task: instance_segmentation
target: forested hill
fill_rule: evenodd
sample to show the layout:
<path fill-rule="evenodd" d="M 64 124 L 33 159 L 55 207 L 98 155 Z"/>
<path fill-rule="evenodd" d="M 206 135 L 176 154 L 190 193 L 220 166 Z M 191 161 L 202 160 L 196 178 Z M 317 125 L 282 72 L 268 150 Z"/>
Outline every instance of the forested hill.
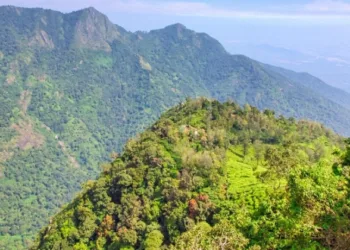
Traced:
<path fill-rule="evenodd" d="M 329 85 L 325 83 L 321 80 L 307 73 L 303 72 L 299 73 L 289 70 L 269 65 L 263 64 L 264 68 L 268 70 L 271 70 L 284 76 L 289 79 L 311 89 L 322 96 L 331 100 L 335 102 L 348 109 L 350 109 L 350 94 L 335 87 Z"/>
<path fill-rule="evenodd" d="M 344 135 L 350 135 L 350 111 L 343 105 L 336 102 L 335 97 L 322 95 L 305 82 L 301 83 L 282 74 L 271 70 L 247 57 L 228 54 L 219 42 L 206 34 L 193 32 L 179 23 L 159 30 L 131 33 L 110 22 L 106 16 L 91 8 L 65 14 L 56 11 L 5 6 L 0 8 L 0 197 L 0 248 L 20 249 L 29 244 L 34 233 L 46 223 L 52 215 L 80 189 L 80 184 L 89 179 L 95 179 L 100 171 L 99 163 L 109 160 L 110 153 L 121 150 L 127 140 L 153 123 L 162 112 L 190 97 L 214 97 L 222 101 L 233 99 L 241 105 L 249 103 L 261 109 L 269 108 L 275 110 L 276 114 L 316 120 Z"/>
<path fill-rule="evenodd" d="M 122 154 L 116 157 L 112 163 L 104 165 L 102 175 L 95 181 L 89 181 L 84 185 L 84 189 L 75 199 L 53 218 L 49 225 L 43 229 L 32 249 L 187 249 L 192 250 L 201 249 L 347 249 L 350 243 L 349 196 L 350 145 L 347 152 L 343 152 L 343 143 L 341 138 L 318 123 L 294 120 L 282 117 L 276 118 L 269 109 L 261 113 L 254 107 L 247 105 L 243 108 L 229 102 L 222 104 L 204 99 L 188 101 L 168 111 L 147 130 L 127 143 Z"/>

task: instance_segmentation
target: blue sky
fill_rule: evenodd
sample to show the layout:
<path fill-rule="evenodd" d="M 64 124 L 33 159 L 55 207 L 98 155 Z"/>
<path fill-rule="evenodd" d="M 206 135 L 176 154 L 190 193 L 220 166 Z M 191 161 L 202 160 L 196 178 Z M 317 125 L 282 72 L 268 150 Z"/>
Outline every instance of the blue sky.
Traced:
<path fill-rule="evenodd" d="M 92 6 L 109 16 L 112 21 L 125 27 L 130 30 L 148 30 L 161 27 L 174 22 L 188 23 L 191 24 L 190 20 L 200 23 L 203 28 L 212 22 L 237 23 L 244 22 L 279 26 L 288 25 L 299 25 L 303 26 L 318 25 L 335 25 L 350 24 L 350 0 L 309 0 L 305 1 L 299 0 L 286 0 L 282 1 L 278 0 L 251 0 L 247 1 L 227 0 L 216 1 L 202 0 L 73 0 L 0 0 L 0 5 L 12 5 L 26 7 L 37 7 L 48 8 L 67 12 Z"/>
<path fill-rule="evenodd" d="M 267 44 L 302 51 L 317 51 L 314 53 L 333 52 L 337 54 L 344 53 L 346 47 L 350 46 L 350 35 L 348 31 L 350 24 L 350 0 L 283 0 L 248 0 L 244 1 L 230 0 L 212 1 L 204 0 L 92 0 L 0 0 L 0 5 L 12 5 L 24 7 L 37 7 L 48 8 L 65 12 L 69 12 L 91 6 L 106 14 L 111 21 L 131 31 L 141 30 L 146 31 L 163 27 L 173 23 L 181 23 L 190 28 L 200 32 L 205 32 L 216 38 L 228 48 L 236 43 Z"/>
<path fill-rule="evenodd" d="M 104 12 L 115 13 L 131 13 L 161 15 L 185 16 L 244 19 L 324 19 L 322 20 L 348 19 L 350 12 L 350 1 L 346 0 L 312 0 L 306 1 L 296 0 L 292 1 L 262 0 L 239 1 L 235 0 L 228 1 L 228 0 L 215 1 L 201 0 L 113 0 L 50 0 L 0 0 L 1 5 L 9 4 L 20 6 L 50 8 L 63 11 L 70 11 L 76 9 L 92 6 Z"/>
<path fill-rule="evenodd" d="M 278 60 L 271 61 L 272 64 L 278 65 L 297 70 L 310 70 L 313 74 L 329 81 L 329 83 L 336 82 L 339 86 L 345 82 L 350 86 L 350 68 L 339 65 L 335 62 L 346 61 L 346 66 L 350 66 L 350 0 L 247 0 L 243 1 L 233 0 L 221 0 L 217 1 L 203 0 L 0 0 L 0 5 L 12 5 L 22 7 L 38 7 L 57 10 L 64 12 L 69 12 L 92 6 L 108 16 L 112 22 L 121 26 L 130 31 L 159 29 L 174 23 L 183 23 L 186 27 L 199 32 L 205 32 L 217 39 L 232 53 L 243 53 L 263 62 L 269 62 L 264 56 L 258 57 L 258 52 L 253 52 L 256 46 L 267 45 L 271 48 L 275 48 Z M 302 66 L 297 68 L 293 67 L 301 62 L 284 60 L 280 65 L 279 51 L 281 47 L 297 54 L 303 53 L 313 57 L 316 63 L 303 62 Z M 335 70 L 331 71 L 327 66 L 319 67 L 318 60 L 325 60 L 334 61 Z M 331 74 L 332 77 L 323 76 L 325 72 Z M 338 70 L 343 68 L 343 72 Z"/>
<path fill-rule="evenodd" d="M 247 1 L 227 0 L 216 1 L 202 0 L 85 0 L 0 0 L 0 5 L 12 5 L 26 7 L 38 7 L 54 9 L 60 11 L 67 12 L 92 6 L 104 13 L 115 23 L 120 25 L 131 31 L 140 30 L 149 30 L 163 27 L 169 24 L 179 22 L 196 29 L 210 33 L 219 34 L 220 39 L 223 37 L 220 32 L 227 32 L 227 26 L 239 29 L 243 26 L 254 29 L 261 29 L 261 26 L 266 27 L 266 32 L 269 33 L 268 28 L 274 27 L 276 31 L 286 29 L 290 27 L 311 27 L 322 26 L 324 27 L 335 26 L 339 27 L 350 24 L 350 0 L 310 0 L 306 1 L 298 0 L 251 0 Z M 225 38 L 225 40 L 235 40 L 231 38 Z M 213 24 L 217 25 L 213 28 Z M 221 28 L 221 25 L 226 27 Z"/>

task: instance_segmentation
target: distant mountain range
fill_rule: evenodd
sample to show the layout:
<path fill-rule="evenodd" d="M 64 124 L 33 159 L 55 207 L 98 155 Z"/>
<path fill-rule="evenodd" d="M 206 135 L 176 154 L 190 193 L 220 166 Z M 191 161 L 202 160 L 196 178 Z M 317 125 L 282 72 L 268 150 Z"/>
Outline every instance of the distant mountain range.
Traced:
<path fill-rule="evenodd" d="M 322 79 L 324 81 L 334 86 L 350 92 L 350 58 L 348 49 L 344 49 L 343 55 L 339 52 L 329 51 L 329 54 L 324 55 L 313 52 L 308 53 L 290 49 L 283 48 L 265 44 L 250 44 L 242 42 L 226 43 L 226 47 L 230 53 L 243 54 L 257 60 L 270 64 L 282 67 L 301 72 L 307 72 Z"/>
<path fill-rule="evenodd" d="M 5 6 L 0 8 L 0 115 L 0 197 L 2 202 L 0 210 L 0 247 L 9 246 L 13 249 L 19 249 L 28 243 L 36 231 L 47 222 L 49 218 L 80 189 L 80 184 L 97 176 L 100 171 L 99 164 L 108 160 L 108 155 L 114 151 L 120 151 L 127 140 L 150 125 L 166 110 L 190 97 L 204 96 L 224 101 L 232 98 L 241 105 L 248 103 L 256 106 L 260 109 L 272 109 L 279 115 L 319 121 L 343 135 L 350 135 L 350 94 L 329 86 L 308 74 L 301 74 L 262 64 L 245 56 L 229 54 L 218 41 L 204 33 L 197 33 L 177 23 L 159 30 L 132 33 L 110 22 L 106 16 L 91 8 L 65 14 L 56 11 Z"/>

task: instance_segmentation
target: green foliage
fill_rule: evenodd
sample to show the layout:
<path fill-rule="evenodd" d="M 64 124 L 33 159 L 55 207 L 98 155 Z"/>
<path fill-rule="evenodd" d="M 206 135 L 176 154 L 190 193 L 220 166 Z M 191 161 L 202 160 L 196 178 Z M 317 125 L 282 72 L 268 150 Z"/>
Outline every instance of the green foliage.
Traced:
<path fill-rule="evenodd" d="M 344 153 L 343 160 L 343 165 L 350 166 L 350 138 L 349 138 L 345 140 L 346 144 L 346 152 Z"/>
<path fill-rule="evenodd" d="M 164 237 L 162 233 L 158 230 L 153 230 L 155 231 L 152 231 L 147 235 L 145 240 L 144 242 L 144 246 L 146 250 L 156 250 L 160 248 L 163 242 Z"/>
<path fill-rule="evenodd" d="M 298 121 L 282 117 L 276 118 L 268 112 L 259 112 L 253 107 L 241 109 L 236 103 L 221 103 L 204 99 L 187 101 L 163 114 L 158 122 L 141 134 L 127 143 L 122 154 L 106 167 L 97 181 L 86 184 L 84 189 L 75 200 L 54 217 L 48 227 L 42 229 L 32 249 L 51 249 L 55 246 L 82 247 L 89 249 L 334 249 L 345 249 L 350 231 L 348 191 L 349 170 L 345 163 L 340 164 L 344 155 L 332 153 L 343 149 L 342 138 L 312 122 Z M 323 151 L 317 157 L 309 157 L 308 152 L 319 148 Z M 245 150 L 243 137 L 250 142 Z M 334 171 L 336 163 L 339 169 Z"/>
<path fill-rule="evenodd" d="M 101 162 L 109 161 L 110 152 L 120 152 L 127 141 L 150 125 L 167 109 L 182 102 L 188 97 L 208 96 L 224 101 L 234 99 L 241 105 L 249 103 L 261 109 L 274 109 L 265 112 L 268 117 L 281 114 L 320 121 L 344 134 L 350 134 L 350 111 L 344 108 L 348 102 L 340 100 L 339 95 L 321 95 L 308 87 L 309 78 L 297 79 L 290 75 L 273 72 L 266 66 L 242 56 L 229 55 L 215 39 L 207 35 L 192 31 L 179 24 L 146 33 L 141 32 L 131 33 L 112 23 L 102 14 L 91 8 L 67 14 L 49 10 L 20 8 L 4 5 L 0 10 L 0 195 L 2 202 L 0 212 L 0 248 L 17 249 L 28 247 L 35 232 L 49 221 L 50 216 L 54 214 L 80 190 L 80 184 L 99 175 Z M 249 123 L 241 114 L 253 116 L 258 110 L 248 105 L 236 114 L 232 124 L 227 122 L 217 129 L 208 129 L 221 115 L 223 107 L 205 100 L 196 112 L 187 106 L 178 116 L 189 117 L 180 130 L 174 129 L 174 121 L 169 118 L 156 125 L 161 128 L 144 143 L 146 150 L 138 157 L 145 160 L 140 167 L 144 172 L 138 174 L 136 170 L 120 171 L 116 180 L 123 188 L 137 188 L 143 175 L 147 172 L 147 182 L 156 185 L 165 181 L 155 176 L 163 175 L 174 179 L 181 171 L 182 179 L 172 184 L 192 189 L 197 192 L 220 180 L 221 171 L 220 163 L 229 149 L 244 155 L 237 165 L 244 172 L 249 172 L 247 179 L 254 180 L 264 173 L 262 154 L 259 144 L 282 143 L 284 126 L 291 126 L 291 130 L 301 130 L 305 141 L 324 132 L 324 128 L 318 124 L 296 128 L 295 124 L 286 119 L 279 121 L 278 125 L 266 124 L 266 119 Z M 162 214 L 162 199 L 154 200 L 152 195 L 158 195 L 163 191 L 171 199 L 173 187 L 148 189 L 144 182 L 135 196 L 148 196 L 145 205 L 146 227 Z M 97 205 L 99 211 L 94 219 L 101 222 L 103 214 L 121 208 L 105 205 L 110 204 L 109 179 L 98 183 L 98 194 L 91 195 L 91 202 Z M 185 225 L 178 217 L 186 213 L 186 206 L 182 204 L 169 213 L 169 237 L 177 237 Z M 63 232 L 70 239 L 62 247 L 94 231 L 93 221 L 82 222 L 78 230 L 68 230 L 70 225 L 78 222 L 72 219 Z M 321 145 L 311 145 L 306 152 L 311 159 L 321 159 L 329 153 L 324 151 Z M 180 149 L 186 141 L 185 136 L 190 138 L 191 150 L 185 155 Z M 140 202 L 132 195 L 129 200 L 122 201 L 129 207 L 133 207 L 132 202 Z M 196 220 L 201 220 L 207 213 L 205 209 L 195 213 Z M 168 138 L 157 145 L 152 145 L 155 138 L 160 137 Z M 251 162 L 252 150 L 256 152 L 257 159 Z M 218 147 L 220 152 L 212 152 L 207 148 Z M 186 166 L 185 171 L 180 170 L 183 159 Z M 166 173 L 159 169 L 160 165 L 167 167 Z M 123 218 L 129 216 L 130 211 L 126 210 Z M 188 194 L 183 192 L 181 199 L 187 198 Z M 174 143 L 178 146 L 175 151 L 171 149 Z M 207 115 L 208 110 L 201 108 L 211 108 L 211 114 Z M 98 246 L 106 244 L 101 239 Z M 131 142 L 127 147 L 134 149 Z M 136 215 L 129 220 L 137 220 Z"/>

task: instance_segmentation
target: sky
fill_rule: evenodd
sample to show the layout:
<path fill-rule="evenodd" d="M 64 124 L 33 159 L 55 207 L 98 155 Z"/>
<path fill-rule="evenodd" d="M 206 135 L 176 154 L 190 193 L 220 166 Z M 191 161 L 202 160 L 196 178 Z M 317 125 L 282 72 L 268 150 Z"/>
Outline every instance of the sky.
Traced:
<path fill-rule="evenodd" d="M 252 0 L 248 1 L 226 0 L 217 1 L 199 0 L 195 1 L 191 0 L 73 0 L 0 0 L 0 5 L 13 5 L 23 7 L 39 7 L 57 10 L 64 12 L 69 12 L 91 6 L 104 13 L 109 17 L 111 21 L 122 26 L 128 30 L 133 31 L 139 30 L 146 31 L 163 27 L 173 23 L 181 23 L 188 27 L 197 31 L 205 32 L 215 37 L 223 43 L 246 42 L 264 43 L 279 46 L 300 48 L 299 44 L 303 44 L 308 47 L 316 41 L 323 40 L 329 40 L 330 36 L 335 38 L 340 42 L 344 41 L 344 36 L 349 39 L 350 35 L 344 35 L 344 30 L 350 23 L 350 0 L 312 0 L 308 1 L 296 0 Z M 299 38 L 301 42 L 298 42 L 294 35 Z"/>
<path fill-rule="evenodd" d="M 183 16 L 187 16 L 208 18 L 235 19 L 274 20 L 299 20 L 337 22 L 342 21 L 349 18 L 350 8 L 350 3 L 345 2 L 328 0 L 308 2 L 304 1 L 258 1 L 174 1 L 152 2 L 142 2 L 134 1 L 127 4 L 120 3 L 115 5 L 115 9 L 123 9 L 130 12 L 130 5 L 132 12 Z"/>
<path fill-rule="evenodd" d="M 237 44 L 266 45 L 277 47 L 328 58 L 339 57 L 350 61 L 350 0 L 244 0 L 218 0 L 214 1 L 204 0 L 58 0 L 0 0 L 0 5 L 12 5 L 22 7 L 38 7 L 52 9 L 64 12 L 69 12 L 92 6 L 108 16 L 112 22 L 121 26 L 130 31 L 147 31 L 161 28 L 174 23 L 181 23 L 193 30 L 207 33 L 220 41 L 230 52 L 238 48 Z"/>
<path fill-rule="evenodd" d="M 279 21 L 282 20 L 300 20 L 312 22 L 342 22 L 345 20 L 349 23 L 350 5 L 350 0 L 310 0 L 312 1 L 290 0 L 281 1 L 275 0 L 251 0 L 249 1 L 225 0 L 214 1 L 202 0 L 102 0 L 37 0 L 0 0 L 0 5 L 11 5 L 27 7 L 37 7 L 48 8 L 67 12 L 83 8 L 92 6 L 101 11 L 109 14 L 112 19 L 116 18 L 118 14 L 147 14 L 167 16 L 188 17 L 216 18 L 221 19 L 258 19 Z"/>

